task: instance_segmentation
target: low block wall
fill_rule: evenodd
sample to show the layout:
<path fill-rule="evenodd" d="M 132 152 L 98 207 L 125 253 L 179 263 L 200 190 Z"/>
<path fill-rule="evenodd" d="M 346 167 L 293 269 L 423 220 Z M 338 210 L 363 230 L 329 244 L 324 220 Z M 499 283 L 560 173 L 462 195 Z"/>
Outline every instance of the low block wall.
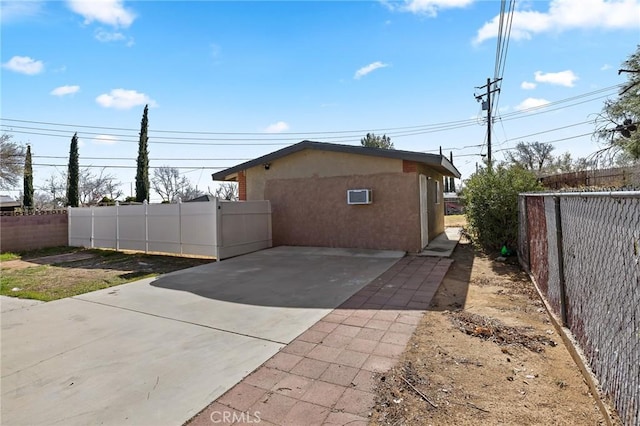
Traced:
<path fill-rule="evenodd" d="M 66 211 L 62 213 L 23 215 L 6 215 L 0 216 L 0 252 L 17 252 L 57 246 L 66 246 L 68 243 L 68 217 Z"/>

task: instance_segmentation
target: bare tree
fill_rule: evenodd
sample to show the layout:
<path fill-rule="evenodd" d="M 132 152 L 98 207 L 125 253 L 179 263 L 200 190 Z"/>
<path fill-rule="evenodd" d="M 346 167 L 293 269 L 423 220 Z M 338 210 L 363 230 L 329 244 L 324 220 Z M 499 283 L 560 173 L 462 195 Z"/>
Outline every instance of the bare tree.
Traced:
<path fill-rule="evenodd" d="M 49 192 L 39 191 L 34 192 L 34 208 L 37 210 L 50 210 L 56 208 L 53 197 Z"/>
<path fill-rule="evenodd" d="M 154 169 L 151 181 L 152 186 L 156 193 L 158 193 L 164 202 L 174 202 L 182 195 L 185 188 L 190 185 L 189 180 L 184 176 L 180 176 L 179 169 L 168 166 L 164 166 Z"/>
<path fill-rule="evenodd" d="M 79 183 L 80 181 L 80 200 L 82 205 L 96 205 L 104 196 L 109 194 L 109 191 L 120 186 L 113 175 L 106 173 L 104 168 L 100 170 L 100 174 L 95 174 L 88 168 L 80 169 Z"/>
<path fill-rule="evenodd" d="M 201 196 L 205 194 L 204 192 L 195 187 L 189 183 L 180 191 L 178 195 L 180 199 L 184 201 L 193 199 Z"/>
<path fill-rule="evenodd" d="M 15 142 L 11 141 L 12 135 L 10 135 L 5 133 L 0 136 L 0 189 L 6 190 L 16 187 L 22 178 L 25 155 L 25 147 Z"/>
<path fill-rule="evenodd" d="M 239 197 L 238 188 L 238 184 L 234 182 L 223 182 L 216 188 L 214 196 L 219 199 L 231 201 L 238 201 Z"/>

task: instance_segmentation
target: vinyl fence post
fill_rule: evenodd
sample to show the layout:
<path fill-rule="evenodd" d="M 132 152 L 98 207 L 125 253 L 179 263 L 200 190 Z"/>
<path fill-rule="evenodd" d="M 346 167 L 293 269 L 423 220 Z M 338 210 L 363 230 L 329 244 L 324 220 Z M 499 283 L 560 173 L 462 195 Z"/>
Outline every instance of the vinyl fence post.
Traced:
<path fill-rule="evenodd" d="M 91 231 L 90 244 L 90 248 L 94 248 L 94 206 L 90 206 L 91 216 Z"/>
<path fill-rule="evenodd" d="M 180 253 L 182 256 L 183 252 L 182 231 L 182 202 L 181 198 L 178 198 L 178 224 L 179 230 L 178 228 L 179 234 L 179 241 Z"/>
<path fill-rule="evenodd" d="M 562 325 L 566 327 L 568 323 L 567 318 L 567 310 L 566 295 L 565 282 L 564 267 L 563 244 L 563 237 L 562 230 L 560 197 L 555 196 L 554 199 L 556 230 L 556 235 L 558 259 L 559 291 L 560 289 L 560 309 Z"/>
<path fill-rule="evenodd" d="M 145 253 L 148 253 L 149 243 L 149 237 L 148 216 L 148 204 L 147 200 L 144 200 L 143 205 L 144 203 L 145 211 Z"/>
<path fill-rule="evenodd" d="M 116 251 L 119 251 L 119 203 L 120 202 L 116 201 L 115 206 L 116 226 Z"/>

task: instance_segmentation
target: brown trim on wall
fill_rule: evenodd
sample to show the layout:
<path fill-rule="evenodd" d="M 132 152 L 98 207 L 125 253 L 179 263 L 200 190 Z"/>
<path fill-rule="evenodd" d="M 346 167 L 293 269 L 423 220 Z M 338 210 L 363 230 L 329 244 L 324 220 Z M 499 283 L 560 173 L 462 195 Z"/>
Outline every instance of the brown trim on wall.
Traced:
<path fill-rule="evenodd" d="M 244 170 L 242 170 L 238 172 L 238 182 L 239 200 L 242 201 L 246 201 L 247 199 L 247 189 L 246 174 Z"/>
<path fill-rule="evenodd" d="M 412 161 L 402 160 L 403 173 L 417 173 L 418 171 L 418 165 L 416 162 Z"/>

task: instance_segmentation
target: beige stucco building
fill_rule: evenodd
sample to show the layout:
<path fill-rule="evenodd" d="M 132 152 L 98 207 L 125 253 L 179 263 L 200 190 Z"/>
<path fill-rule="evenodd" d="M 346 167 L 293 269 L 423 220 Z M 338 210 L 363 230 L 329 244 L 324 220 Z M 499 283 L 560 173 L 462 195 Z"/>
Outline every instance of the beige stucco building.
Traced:
<path fill-rule="evenodd" d="M 460 174 L 447 158 L 434 154 L 304 141 L 211 175 L 215 181 L 238 181 L 240 200 L 271 200 L 273 245 L 285 245 L 402 250 L 412 252 L 420 251 L 432 239 L 444 231 L 443 176 L 460 178 Z"/>

